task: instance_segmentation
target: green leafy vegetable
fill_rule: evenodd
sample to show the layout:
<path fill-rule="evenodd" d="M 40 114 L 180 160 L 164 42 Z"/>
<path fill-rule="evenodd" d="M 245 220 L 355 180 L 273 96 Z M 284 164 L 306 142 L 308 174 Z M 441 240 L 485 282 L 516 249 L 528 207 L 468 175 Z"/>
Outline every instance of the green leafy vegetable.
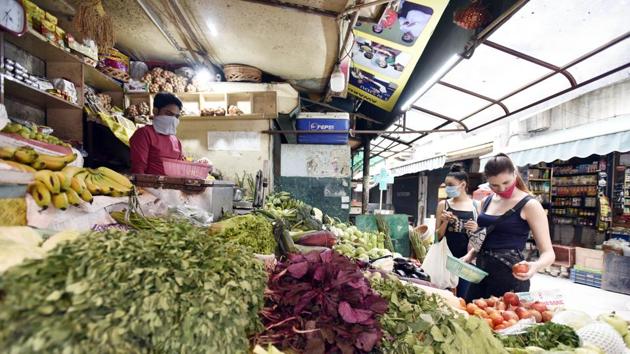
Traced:
<path fill-rule="evenodd" d="M 250 250 L 237 244 L 207 235 L 207 229 L 196 228 L 188 223 L 174 220 L 158 230 L 114 231 L 87 234 L 74 242 L 58 245 L 44 260 L 27 262 L 4 273 L 0 279 L 0 287 L 3 296 L 0 300 L 0 346 L 5 353 L 246 353 L 249 348 L 248 337 L 261 329 L 258 314 L 263 305 L 263 295 L 267 278 L 262 263 L 254 259 Z"/>
<path fill-rule="evenodd" d="M 379 319 L 385 334 L 380 349 L 382 353 L 410 354 L 425 353 L 465 353 L 469 354 L 506 353 L 500 341 L 494 337 L 489 327 L 483 320 L 476 317 L 466 317 L 456 312 L 451 308 L 437 294 L 429 295 L 416 286 L 404 283 L 393 277 L 382 277 L 376 272 L 370 278 L 372 287 L 376 292 L 389 301 L 388 311 Z"/>
<path fill-rule="evenodd" d="M 504 336 L 499 334 L 499 338 L 506 347 L 519 348 L 524 348 L 530 346 L 536 346 L 548 350 L 557 348 L 561 344 L 573 348 L 579 347 L 580 343 L 579 337 L 571 327 L 551 322 L 548 322 L 543 324 L 530 327 L 523 334 Z"/>
<path fill-rule="evenodd" d="M 273 254 L 276 248 L 276 241 L 274 237 L 272 224 L 267 218 L 261 215 L 253 214 L 238 216 L 213 224 L 210 228 L 210 234 L 216 237 L 221 237 L 228 240 L 250 248 L 254 253 L 265 254 Z"/>

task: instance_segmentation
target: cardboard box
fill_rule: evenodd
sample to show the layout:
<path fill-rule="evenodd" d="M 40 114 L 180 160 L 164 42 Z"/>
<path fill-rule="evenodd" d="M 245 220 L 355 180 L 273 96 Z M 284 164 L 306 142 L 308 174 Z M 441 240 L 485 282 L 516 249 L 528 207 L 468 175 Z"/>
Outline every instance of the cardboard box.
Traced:
<path fill-rule="evenodd" d="M 596 270 L 604 270 L 604 265 L 603 260 L 604 252 L 601 250 L 590 249 L 586 248 L 576 247 L 576 260 L 575 264 L 579 266 Z"/>

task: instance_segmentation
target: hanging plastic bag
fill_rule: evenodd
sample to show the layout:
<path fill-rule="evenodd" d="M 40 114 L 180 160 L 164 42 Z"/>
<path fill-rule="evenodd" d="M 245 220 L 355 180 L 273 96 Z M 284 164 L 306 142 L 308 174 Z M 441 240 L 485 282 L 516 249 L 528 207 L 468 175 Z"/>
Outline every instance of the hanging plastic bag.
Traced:
<path fill-rule="evenodd" d="M 433 284 L 443 289 L 456 287 L 459 279 L 457 275 L 454 275 L 449 272 L 446 267 L 447 259 L 448 255 L 452 255 L 449 249 L 445 237 L 440 242 L 432 245 L 429 249 L 422 265 L 422 269 L 429 275 Z"/>

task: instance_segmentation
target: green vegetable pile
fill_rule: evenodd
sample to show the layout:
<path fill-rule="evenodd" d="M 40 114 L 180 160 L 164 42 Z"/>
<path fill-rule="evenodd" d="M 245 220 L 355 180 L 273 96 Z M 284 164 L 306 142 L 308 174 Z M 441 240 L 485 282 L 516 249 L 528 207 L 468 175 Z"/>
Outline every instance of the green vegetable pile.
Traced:
<path fill-rule="evenodd" d="M 219 237 L 239 244 L 248 247 L 252 252 L 260 254 L 273 254 L 276 248 L 276 243 L 273 232 L 273 227 L 269 219 L 264 216 L 255 214 L 249 214 L 245 215 L 233 217 L 211 225 L 209 233 L 215 237 Z"/>
<path fill-rule="evenodd" d="M 523 348 L 533 346 L 548 350 L 557 348 L 560 345 L 576 348 L 580 346 L 580 340 L 577 334 L 571 327 L 551 322 L 548 322 L 543 324 L 530 327 L 522 334 L 506 336 L 498 336 L 506 347 L 517 348 Z"/>
<path fill-rule="evenodd" d="M 389 301 L 388 311 L 380 319 L 381 325 L 385 334 L 381 348 L 382 353 L 410 354 L 425 353 L 450 353 L 482 354 L 491 353 L 495 354 L 506 353 L 500 341 L 494 337 L 490 328 L 482 319 L 472 316 L 467 318 L 456 312 L 437 295 L 428 295 L 419 288 L 409 284 L 405 284 L 393 277 L 381 277 L 379 273 L 373 273 L 370 278 L 372 288 L 382 297 Z"/>
<path fill-rule="evenodd" d="M 267 280 L 263 265 L 244 247 L 208 236 L 207 230 L 195 227 L 186 222 L 173 221 L 167 229 L 131 231 L 112 231 L 88 234 L 73 242 L 59 245 L 44 260 L 32 261 L 8 270 L 0 279 L 0 346 L 5 353 L 246 353 L 249 349 L 248 337 L 261 329 L 258 314 L 263 305 L 263 295 Z"/>
<path fill-rule="evenodd" d="M 329 227 L 331 232 L 337 236 L 337 243 L 334 247 L 334 250 L 350 258 L 358 259 L 362 261 L 367 261 L 390 255 L 393 255 L 391 251 L 385 248 L 385 235 L 382 233 L 361 232 L 356 226 L 349 226 L 339 223 Z"/>
<path fill-rule="evenodd" d="M 282 219 L 286 224 L 288 230 L 299 231 L 321 230 L 323 225 L 324 218 L 329 219 L 326 215 L 326 218 L 320 210 L 309 205 L 300 200 L 294 199 L 290 193 L 284 192 L 268 195 L 263 209 L 275 217 L 274 218 Z"/>

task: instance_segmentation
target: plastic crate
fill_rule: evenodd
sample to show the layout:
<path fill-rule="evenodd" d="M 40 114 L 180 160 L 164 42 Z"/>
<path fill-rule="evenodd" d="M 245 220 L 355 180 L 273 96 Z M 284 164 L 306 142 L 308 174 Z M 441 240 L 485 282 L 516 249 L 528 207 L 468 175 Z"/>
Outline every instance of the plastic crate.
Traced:
<path fill-rule="evenodd" d="M 171 177 L 183 177 L 199 179 L 205 179 L 211 171 L 212 166 L 208 164 L 198 163 L 180 160 L 170 159 L 163 159 L 163 164 L 165 175 Z"/>
<path fill-rule="evenodd" d="M 562 266 L 569 268 L 575 265 L 576 261 L 576 247 L 570 246 L 558 245 L 554 244 L 553 247 L 556 259 L 553 265 Z"/>
<path fill-rule="evenodd" d="M 478 283 L 486 277 L 488 273 L 470 264 L 464 262 L 448 254 L 447 263 L 447 269 L 453 274 L 455 274 L 461 278 L 473 283 Z"/>
<path fill-rule="evenodd" d="M 598 288 L 602 288 L 602 274 L 594 273 L 586 271 L 575 269 L 571 269 L 570 276 L 570 280 L 576 283 L 594 287 Z"/>
<path fill-rule="evenodd" d="M 604 268 L 603 260 L 604 256 L 604 252 L 601 250 L 577 247 L 575 250 L 576 252 L 576 259 L 575 264 L 579 265 L 582 267 L 594 269 L 599 270 L 603 270 Z"/>

